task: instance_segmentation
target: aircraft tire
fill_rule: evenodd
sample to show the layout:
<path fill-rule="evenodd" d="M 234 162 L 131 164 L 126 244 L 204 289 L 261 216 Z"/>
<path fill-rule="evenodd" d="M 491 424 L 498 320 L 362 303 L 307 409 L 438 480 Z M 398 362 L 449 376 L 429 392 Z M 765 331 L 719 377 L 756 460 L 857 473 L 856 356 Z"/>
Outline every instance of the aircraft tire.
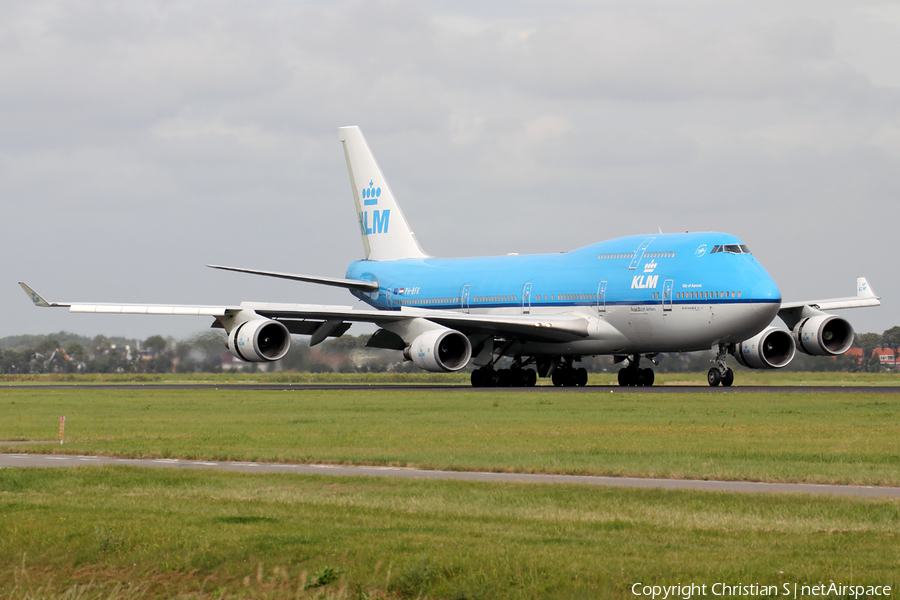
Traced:
<path fill-rule="evenodd" d="M 528 371 L 523 369 L 515 369 L 511 371 L 513 378 L 513 387 L 528 387 Z"/>
<path fill-rule="evenodd" d="M 525 372 L 525 387 L 535 387 L 537 380 L 537 372 L 533 369 L 527 369 Z"/>
<path fill-rule="evenodd" d="M 734 381 L 734 373 L 731 368 L 727 368 L 725 374 L 722 378 L 721 385 L 727 387 L 731 387 Z"/>
<path fill-rule="evenodd" d="M 629 377 L 626 368 L 621 368 L 618 372 L 618 383 L 620 387 L 627 387 L 629 384 Z"/>
<path fill-rule="evenodd" d="M 635 368 L 631 376 L 633 386 L 642 387 L 647 385 L 644 374 L 644 369 Z"/>
<path fill-rule="evenodd" d="M 554 386 L 559 387 L 563 386 L 563 381 L 561 375 L 561 369 L 555 369 L 551 376 L 551 381 Z"/>
<path fill-rule="evenodd" d="M 721 372 L 716 368 L 711 368 L 708 373 L 708 382 L 711 387 L 715 387 L 719 385 L 722 380 Z"/>
<path fill-rule="evenodd" d="M 479 388 L 484 386 L 484 378 L 483 373 L 481 369 L 477 369 L 472 371 L 470 380 L 472 387 Z"/>
<path fill-rule="evenodd" d="M 642 369 L 643 378 L 643 385 L 649 387 L 653 385 L 655 379 L 655 375 L 654 371 L 650 368 Z"/>
<path fill-rule="evenodd" d="M 581 387 L 586 386 L 588 379 L 588 373 L 586 368 L 578 368 L 575 372 L 575 385 Z"/>

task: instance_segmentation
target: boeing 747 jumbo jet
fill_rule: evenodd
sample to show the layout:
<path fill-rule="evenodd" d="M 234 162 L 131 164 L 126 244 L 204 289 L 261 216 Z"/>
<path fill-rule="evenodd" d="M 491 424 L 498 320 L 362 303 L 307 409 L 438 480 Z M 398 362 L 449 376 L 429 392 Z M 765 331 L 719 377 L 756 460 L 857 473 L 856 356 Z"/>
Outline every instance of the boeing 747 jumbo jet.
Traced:
<path fill-rule="evenodd" d="M 865 277 L 858 278 L 856 297 L 784 303 L 777 285 L 747 247 L 735 236 L 723 233 L 650 234 L 613 239 L 559 254 L 444 259 L 431 257 L 422 250 L 358 127 L 339 127 L 366 257 L 349 265 L 344 279 L 208 265 L 213 268 L 345 288 L 371 308 L 363 311 L 344 306 L 243 302 L 236 306 L 107 304 L 47 301 L 24 283 L 20 283 L 37 307 L 66 307 L 76 313 L 155 314 L 214 317 L 212 326 L 226 330 L 228 351 L 241 360 L 256 362 L 278 361 L 288 353 L 292 334 L 311 335 L 310 345 L 341 335 L 356 321 L 378 325 L 367 346 L 399 350 L 418 367 L 431 372 L 459 371 L 473 362 L 472 386 L 534 386 L 538 377 L 550 377 L 556 386 L 585 386 L 588 372 L 575 366 L 584 356 L 611 355 L 622 365 L 617 376 L 621 386 L 652 386 L 654 370 L 641 367 L 642 359 L 654 364 L 659 353 L 717 349 L 714 365 L 707 374 L 710 386 L 732 386 L 734 374 L 725 361 L 729 353 L 744 367 L 773 370 L 788 365 L 797 351 L 822 356 L 843 354 L 853 343 L 854 332 L 849 322 L 824 310 L 881 305 Z M 496 369 L 503 356 L 512 359 L 510 368 Z M 772 324 L 778 316 L 788 329 Z"/>

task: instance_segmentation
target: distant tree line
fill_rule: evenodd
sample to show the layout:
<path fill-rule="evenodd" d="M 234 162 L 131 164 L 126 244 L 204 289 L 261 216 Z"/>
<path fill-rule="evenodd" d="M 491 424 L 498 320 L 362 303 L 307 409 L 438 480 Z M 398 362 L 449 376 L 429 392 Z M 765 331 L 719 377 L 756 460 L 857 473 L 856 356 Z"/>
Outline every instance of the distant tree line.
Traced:
<path fill-rule="evenodd" d="M 401 352 L 366 348 L 370 335 L 350 336 L 330 339 L 311 349 L 306 338 L 294 338 L 291 350 L 285 358 L 274 363 L 245 363 L 232 358 L 225 347 L 226 337 L 220 329 L 199 333 L 183 340 L 155 335 L 141 341 L 100 335 L 91 338 L 62 331 L 56 334 L 12 336 L 0 339 L 0 374 L 81 373 L 169 373 L 220 372 L 231 368 L 244 371 L 351 372 L 417 371 L 410 361 L 404 361 Z M 881 334 L 869 333 L 857 334 L 854 347 L 862 350 L 862 358 L 849 354 L 837 357 L 813 357 L 798 352 L 786 371 L 828 371 L 877 372 L 885 370 L 874 350 L 878 348 L 892 349 L 897 357 L 900 352 L 900 327 L 892 327 Z M 710 352 L 661 354 L 654 368 L 658 373 L 707 371 L 714 354 Z M 611 356 L 585 357 L 581 364 L 592 372 L 615 372 L 619 367 Z"/>

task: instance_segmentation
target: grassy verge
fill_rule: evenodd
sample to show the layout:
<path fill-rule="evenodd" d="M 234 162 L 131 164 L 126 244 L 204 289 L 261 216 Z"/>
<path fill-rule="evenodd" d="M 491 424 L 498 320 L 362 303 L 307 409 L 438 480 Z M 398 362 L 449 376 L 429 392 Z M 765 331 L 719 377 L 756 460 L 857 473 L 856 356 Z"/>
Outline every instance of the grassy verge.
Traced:
<path fill-rule="evenodd" d="M 0 440 L 55 440 L 60 415 L 66 415 L 66 445 L 3 447 L 5 451 L 45 451 L 139 457 L 165 457 L 386 465 L 458 470 L 475 470 L 882 485 L 900 485 L 900 396 L 893 394 L 702 394 L 532 393 L 411 390 L 388 391 L 346 390 L 275 391 L 168 390 L 61 390 L 39 389 L 0 391 Z"/>
<path fill-rule="evenodd" d="M 278 384 L 349 384 L 470 385 L 470 374 L 466 372 L 454 373 L 429 373 L 425 372 L 403 373 L 313 373 L 280 372 L 274 373 L 237 373 L 137 374 L 54 374 L 0 375 L 0 384 L 110 384 L 137 383 L 150 385 L 159 384 L 273 383 Z M 757 371 L 741 369 L 736 374 L 736 386 L 900 386 L 900 374 L 888 373 L 798 372 L 782 371 Z M 686 385 L 707 386 L 706 372 L 698 373 L 660 373 L 656 375 L 655 385 Z M 618 386 L 616 372 L 590 374 L 588 386 Z M 538 385 L 552 385 L 548 379 L 539 379 Z"/>
<path fill-rule="evenodd" d="M 229 474 L 122 468 L 0 469 L 0 598 L 286 598 L 630 598 L 632 584 L 765 584 L 836 582 L 898 586 L 900 504 L 895 501 L 691 492 L 602 489 L 566 486 Z"/>

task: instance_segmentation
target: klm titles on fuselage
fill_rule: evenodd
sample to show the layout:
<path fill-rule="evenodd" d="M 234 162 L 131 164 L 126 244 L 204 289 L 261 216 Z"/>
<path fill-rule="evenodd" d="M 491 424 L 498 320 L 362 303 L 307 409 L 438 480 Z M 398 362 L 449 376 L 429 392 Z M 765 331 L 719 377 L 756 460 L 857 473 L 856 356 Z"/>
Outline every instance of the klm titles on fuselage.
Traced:
<path fill-rule="evenodd" d="M 363 235 L 369 235 L 379 233 L 388 233 L 390 209 L 384 210 L 373 210 L 372 215 L 371 228 L 369 224 L 369 211 L 365 210 L 359 214 L 359 221 Z M 361 191 L 364 206 L 377 206 L 378 200 L 381 194 L 381 188 L 374 186 L 373 180 L 370 180 L 369 186 Z"/>
<path fill-rule="evenodd" d="M 657 287 L 658 275 L 641 275 L 639 276 L 634 276 L 631 286 L 631 289 L 654 289 Z"/>

